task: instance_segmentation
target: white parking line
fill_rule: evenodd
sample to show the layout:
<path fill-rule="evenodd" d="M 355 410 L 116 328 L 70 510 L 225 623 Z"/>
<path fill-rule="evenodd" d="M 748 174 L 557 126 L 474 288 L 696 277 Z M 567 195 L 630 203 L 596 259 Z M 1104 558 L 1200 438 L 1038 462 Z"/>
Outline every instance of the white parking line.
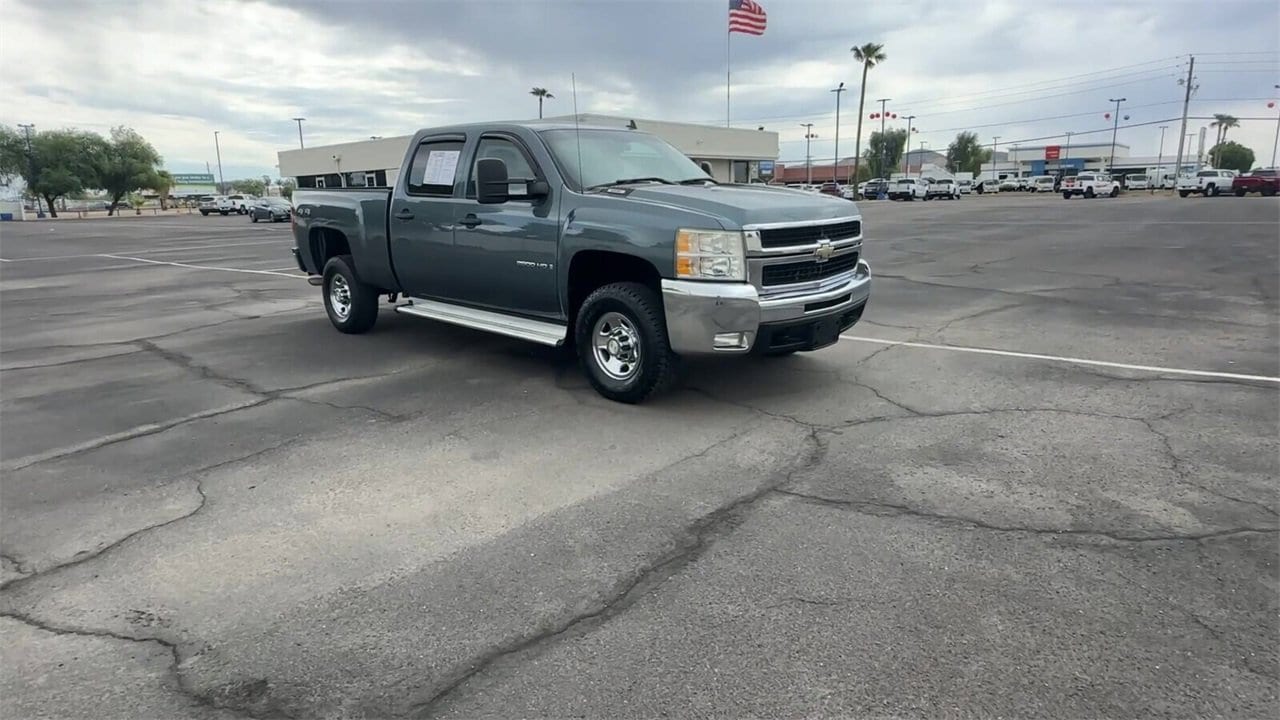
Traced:
<path fill-rule="evenodd" d="M 188 250 L 218 249 L 228 247 L 235 247 L 270 244 L 281 245 L 285 244 L 292 245 L 291 236 L 287 242 L 284 238 L 273 240 L 262 240 L 201 245 L 187 246 L 177 246 L 155 249 L 127 251 L 139 254 L 150 254 L 176 252 Z"/>
<path fill-rule="evenodd" d="M 110 254 L 102 254 L 97 257 L 127 260 L 149 264 L 164 265 L 190 269 L 206 270 L 277 276 L 300 279 L 308 277 L 299 273 L 288 273 L 271 270 L 256 270 L 216 266 L 200 265 L 176 262 L 163 261 L 144 258 Z"/>
<path fill-rule="evenodd" d="M 935 344 L 907 341 L 896 341 L 862 336 L 840 335 L 842 339 L 876 344 L 1008 357 L 1021 358 L 1090 366 L 1114 368 L 1165 374 L 1181 375 L 1222 379 L 1280 383 L 1280 377 L 1265 376 L 1142 365 L 1060 356 L 961 346 Z"/>

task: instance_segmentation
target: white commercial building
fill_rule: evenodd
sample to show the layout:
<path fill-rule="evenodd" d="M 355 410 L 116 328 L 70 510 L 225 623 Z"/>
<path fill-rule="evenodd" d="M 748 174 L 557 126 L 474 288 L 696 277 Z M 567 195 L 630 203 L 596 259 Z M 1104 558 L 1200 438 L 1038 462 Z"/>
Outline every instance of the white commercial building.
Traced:
<path fill-rule="evenodd" d="M 713 177 L 722 182 L 745 182 L 771 178 L 778 155 L 778 136 L 776 132 L 660 121 L 592 114 L 579 114 L 576 120 L 583 125 L 628 128 L 650 133 L 664 139 L 692 159 L 709 168 Z M 353 142 L 280 151 L 278 155 L 280 176 L 295 179 L 299 187 L 353 187 L 394 185 L 412 135 L 383 138 L 373 138 Z M 574 115 L 546 118 L 548 122 L 573 123 Z"/>

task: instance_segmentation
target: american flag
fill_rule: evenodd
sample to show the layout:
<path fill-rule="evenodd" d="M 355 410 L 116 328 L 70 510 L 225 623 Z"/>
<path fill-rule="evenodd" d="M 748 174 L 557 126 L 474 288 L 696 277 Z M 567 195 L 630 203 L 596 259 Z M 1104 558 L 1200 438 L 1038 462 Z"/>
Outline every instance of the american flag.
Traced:
<path fill-rule="evenodd" d="M 754 35 L 762 35 L 766 27 L 766 13 L 762 6 L 753 0 L 729 0 L 729 33 L 736 32 Z"/>

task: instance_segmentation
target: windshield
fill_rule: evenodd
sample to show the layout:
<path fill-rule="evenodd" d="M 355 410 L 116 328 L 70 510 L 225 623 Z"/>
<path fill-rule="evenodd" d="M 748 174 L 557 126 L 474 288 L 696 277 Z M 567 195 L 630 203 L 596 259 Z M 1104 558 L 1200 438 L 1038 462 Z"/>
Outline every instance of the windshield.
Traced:
<path fill-rule="evenodd" d="M 276 206 L 290 206 L 291 204 L 289 200 L 282 198 L 270 198 L 265 201 L 265 204 Z"/>
<path fill-rule="evenodd" d="M 589 188 L 629 179 L 658 179 L 673 183 L 691 180 L 710 180 L 709 176 L 695 163 L 668 143 L 654 136 L 630 130 L 606 130 L 594 129 L 577 131 L 566 129 L 541 132 L 555 159 L 558 167 L 572 185 L 580 188 Z"/>

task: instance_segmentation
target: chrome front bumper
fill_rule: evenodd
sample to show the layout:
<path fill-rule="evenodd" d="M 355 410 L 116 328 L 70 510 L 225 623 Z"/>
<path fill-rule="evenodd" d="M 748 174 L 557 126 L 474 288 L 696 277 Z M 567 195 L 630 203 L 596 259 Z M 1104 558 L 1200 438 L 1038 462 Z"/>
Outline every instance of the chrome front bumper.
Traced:
<path fill-rule="evenodd" d="M 842 314 L 866 303 L 870 293 L 871 276 L 868 264 L 860 259 L 853 273 L 807 293 L 762 299 L 754 285 L 743 283 L 719 283 L 662 279 L 662 288 L 668 336 L 672 351 L 680 354 L 745 353 L 751 351 L 762 326 L 820 319 Z M 805 310 L 815 304 L 823 307 Z"/>

